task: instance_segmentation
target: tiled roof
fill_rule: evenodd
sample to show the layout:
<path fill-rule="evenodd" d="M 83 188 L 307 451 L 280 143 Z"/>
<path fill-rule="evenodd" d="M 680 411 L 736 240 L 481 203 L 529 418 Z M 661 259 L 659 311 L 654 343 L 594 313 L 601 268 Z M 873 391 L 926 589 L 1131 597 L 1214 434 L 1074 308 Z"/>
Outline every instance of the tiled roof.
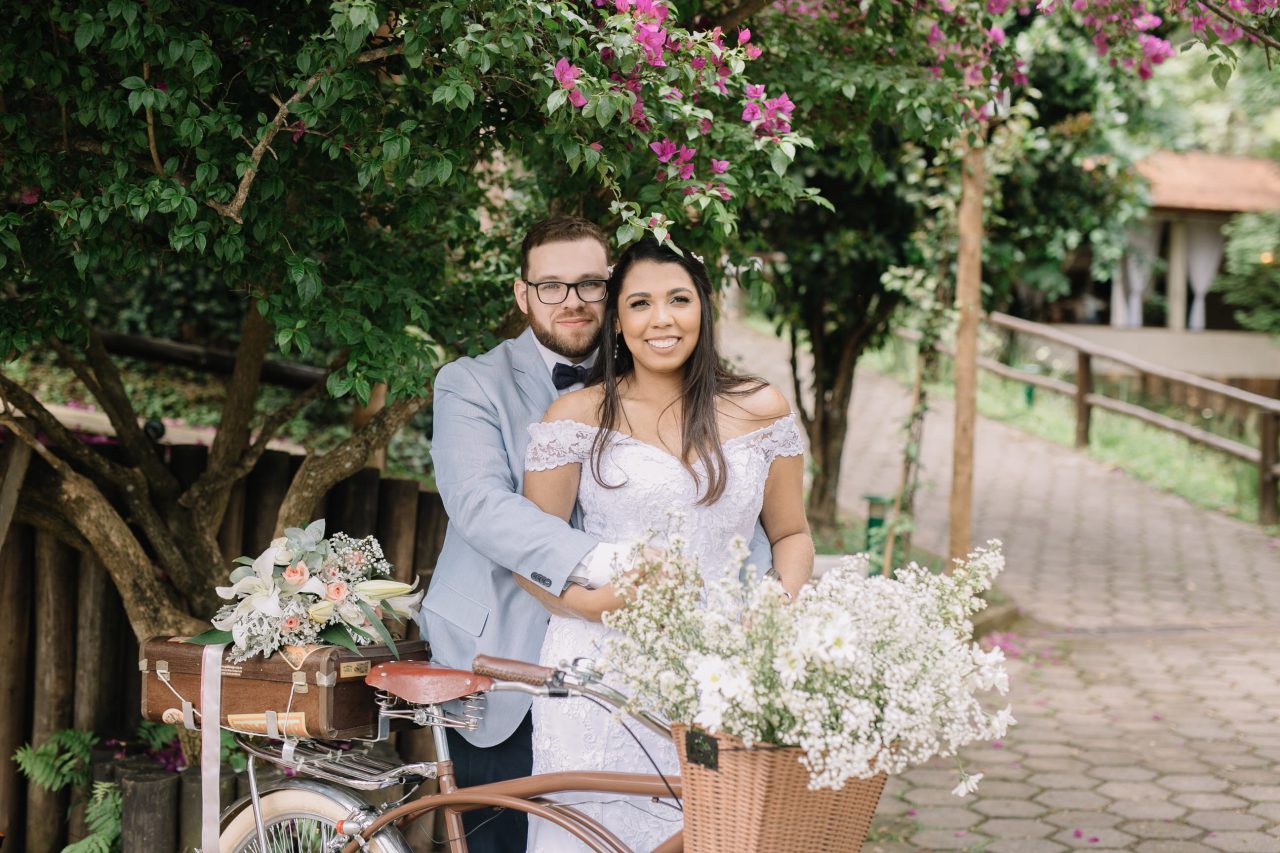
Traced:
<path fill-rule="evenodd" d="M 1138 164 L 1138 171 L 1150 181 L 1153 208 L 1223 212 L 1228 213 L 1280 210 L 1280 163 L 1269 160 L 1196 152 L 1179 153 L 1160 151 L 1151 155 Z"/>

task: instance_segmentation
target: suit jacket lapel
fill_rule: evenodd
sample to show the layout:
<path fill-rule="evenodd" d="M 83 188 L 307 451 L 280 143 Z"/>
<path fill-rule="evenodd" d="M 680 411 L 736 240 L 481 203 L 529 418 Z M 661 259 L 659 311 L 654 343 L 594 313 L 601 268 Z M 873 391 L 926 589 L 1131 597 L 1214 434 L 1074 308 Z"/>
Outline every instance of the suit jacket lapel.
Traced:
<path fill-rule="evenodd" d="M 539 418 L 556 398 L 556 391 L 550 375 L 542 358 L 535 344 L 532 329 L 527 329 L 515 340 L 512 362 L 512 367 L 517 387 L 527 400 L 535 413 L 535 419 Z"/>

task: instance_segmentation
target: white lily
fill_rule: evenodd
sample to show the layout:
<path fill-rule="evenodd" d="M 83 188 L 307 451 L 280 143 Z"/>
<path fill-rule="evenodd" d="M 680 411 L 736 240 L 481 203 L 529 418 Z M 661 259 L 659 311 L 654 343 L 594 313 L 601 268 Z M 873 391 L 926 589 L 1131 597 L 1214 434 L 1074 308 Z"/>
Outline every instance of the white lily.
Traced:
<path fill-rule="evenodd" d="M 274 549 L 276 553 L 273 561 L 274 565 L 287 565 L 294 561 L 296 555 L 287 547 L 288 543 L 287 537 L 278 537 L 269 544 L 269 549 Z"/>
<path fill-rule="evenodd" d="M 237 645 L 242 642 L 244 630 L 242 618 L 256 610 L 270 617 L 280 617 L 282 613 L 279 601 L 279 591 L 273 575 L 274 561 L 277 549 L 269 548 L 253 562 L 253 574 L 242 578 L 230 587 L 217 587 L 216 592 L 221 598 L 228 599 L 241 598 L 240 602 L 228 616 L 213 623 L 221 630 L 231 629 Z"/>
<path fill-rule="evenodd" d="M 321 600 L 309 607 L 307 611 L 310 618 L 314 621 L 322 624 L 326 622 L 331 618 L 334 608 L 334 602 L 326 600 Z"/>
<path fill-rule="evenodd" d="M 420 590 L 411 594 L 387 598 L 382 601 L 382 606 L 390 610 L 402 618 L 410 618 L 416 613 L 425 592 Z"/>
<path fill-rule="evenodd" d="M 409 593 L 414 589 L 413 585 L 385 579 L 374 579 L 360 582 L 354 585 L 353 589 L 365 599 L 378 601 L 389 598 L 403 596 Z"/>

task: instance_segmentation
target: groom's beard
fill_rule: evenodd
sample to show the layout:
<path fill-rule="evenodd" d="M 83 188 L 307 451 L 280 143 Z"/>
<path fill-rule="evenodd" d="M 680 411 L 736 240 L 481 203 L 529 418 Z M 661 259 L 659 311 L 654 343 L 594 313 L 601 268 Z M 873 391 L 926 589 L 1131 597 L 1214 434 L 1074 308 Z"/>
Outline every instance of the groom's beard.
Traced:
<path fill-rule="evenodd" d="M 544 324 L 536 317 L 531 314 L 529 318 L 531 327 L 537 340 L 550 350 L 568 359 L 584 359 L 598 347 L 601 323 L 590 311 L 585 311 L 557 315 L 552 320 L 550 326 Z M 557 329 L 556 320 L 587 319 L 589 323 L 575 330 Z"/>

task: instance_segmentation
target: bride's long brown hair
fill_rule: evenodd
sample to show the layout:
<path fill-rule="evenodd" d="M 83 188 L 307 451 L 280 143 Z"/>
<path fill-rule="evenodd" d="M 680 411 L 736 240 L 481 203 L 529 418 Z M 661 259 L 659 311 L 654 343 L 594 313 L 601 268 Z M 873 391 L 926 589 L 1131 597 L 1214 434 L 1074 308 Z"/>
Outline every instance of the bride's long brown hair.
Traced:
<path fill-rule="evenodd" d="M 689 459 L 691 455 L 701 462 L 706 476 L 706 490 L 697 503 L 705 505 L 717 502 L 725 490 L 727 475 L 718 426 L 716 403 L 719 398 L 746 396 L 767 385 L 757 377 L 732 373 L 724 368 L 716 348 L 712 289 L 704 264 L 687 251 L 682 254 L 648 236 L 627 248 L 612 271 L 607 287 L 599 357 L 588 384 L 603 383 L 603 395 L 599 412 L 599 429 L 593 443 L 591 469 L 596 481 L 606 488 L 616 488 L 622 484 L 606 484 L 601 474 L 602 457 L 623 416 L 619 382 L 635 372 L 634 359 L 618 329 L 619 321 L 619 298 L 628 270 L 637 263 L 648 262 L 678 265 L 691 277 L 699 297 L 701 322 L 698 339 L 692 353 L 684 365 L 681 398 L 683 402 L 682 444 L 680 461 L 701 489 L 702 477 Z"/>

